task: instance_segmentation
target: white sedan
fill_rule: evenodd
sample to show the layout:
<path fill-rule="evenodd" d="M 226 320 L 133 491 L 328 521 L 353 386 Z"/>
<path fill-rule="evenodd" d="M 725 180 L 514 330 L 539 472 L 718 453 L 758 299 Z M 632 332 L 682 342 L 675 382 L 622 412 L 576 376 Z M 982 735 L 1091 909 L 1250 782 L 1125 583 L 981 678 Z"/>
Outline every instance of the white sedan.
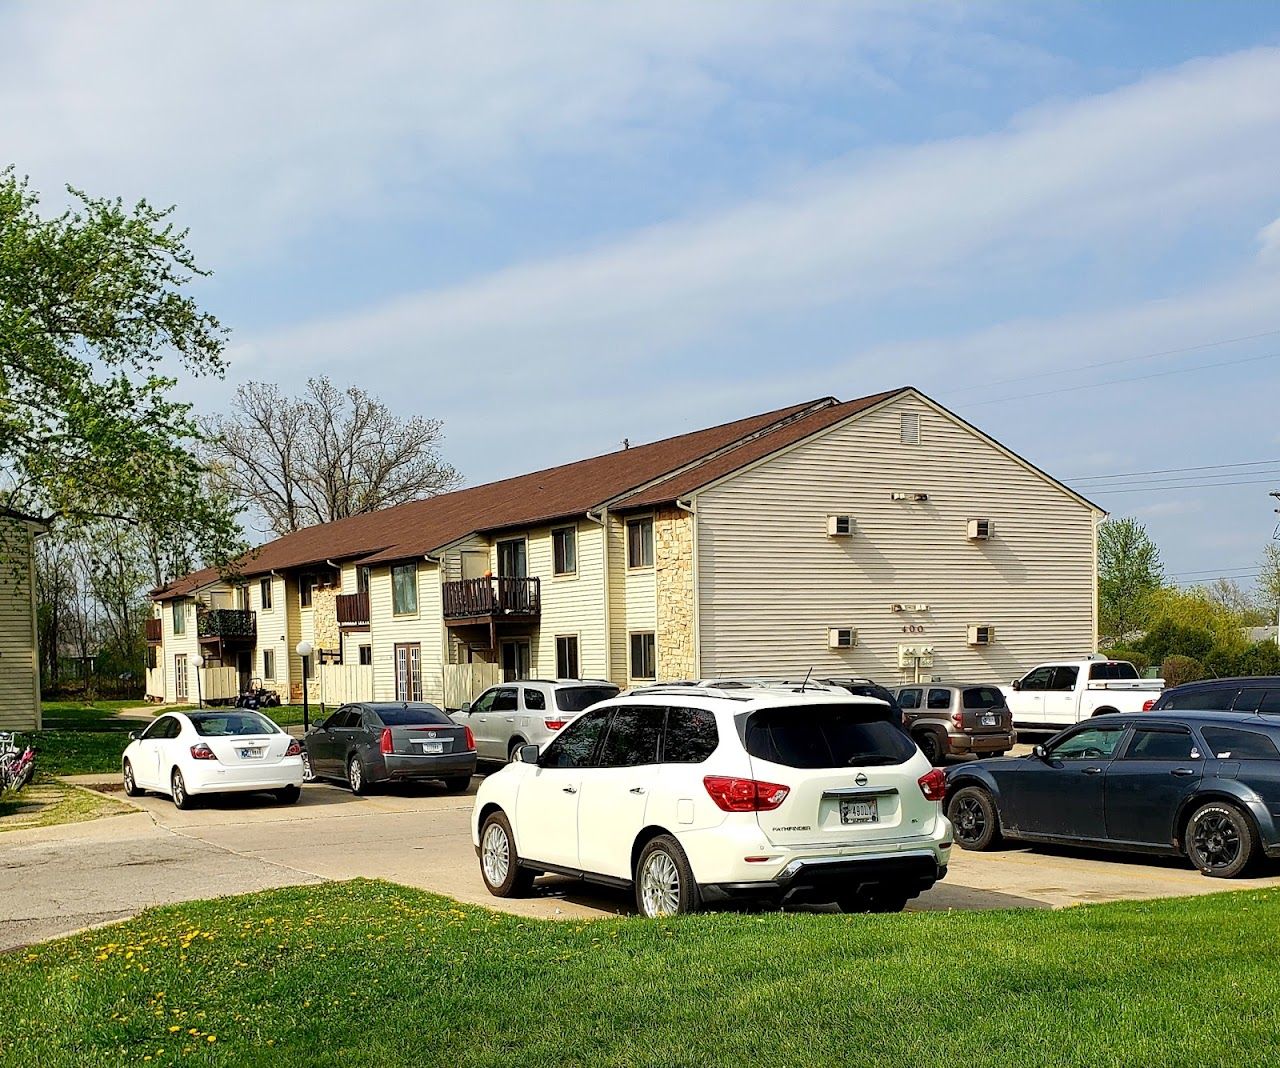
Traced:
<path fill-rule="evenodd" d="M 298 801 L 303 780 L 302 746 L 262 713 L 236 708 L 161 715 L 141 733 L 134 732 L 121 760 L 125 793 L 134 797 L 151 790 L 169 794 L 177 808 L 191 808 L 197 795 L 227 792 L 272 792 L 285 804 Z"/>

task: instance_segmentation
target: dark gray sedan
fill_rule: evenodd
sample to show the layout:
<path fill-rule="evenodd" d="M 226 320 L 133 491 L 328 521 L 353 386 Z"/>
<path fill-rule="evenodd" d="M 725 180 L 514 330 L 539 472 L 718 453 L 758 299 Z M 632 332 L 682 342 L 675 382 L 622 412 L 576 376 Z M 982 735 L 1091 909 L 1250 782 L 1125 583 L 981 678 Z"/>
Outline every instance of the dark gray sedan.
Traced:
<path fill-rule="evenodd" d="M 440 780 L 450 792 L 466 791 L 476 768 L 476 751 L 471 729 L 455 724 L 442 710 L 428 703 L 367 703 L 344 705 L 304 736 L 304 781 L 326 778 L 345 780 L 354 794 L 364 794 L 373 784 L 396 781 Z"/>

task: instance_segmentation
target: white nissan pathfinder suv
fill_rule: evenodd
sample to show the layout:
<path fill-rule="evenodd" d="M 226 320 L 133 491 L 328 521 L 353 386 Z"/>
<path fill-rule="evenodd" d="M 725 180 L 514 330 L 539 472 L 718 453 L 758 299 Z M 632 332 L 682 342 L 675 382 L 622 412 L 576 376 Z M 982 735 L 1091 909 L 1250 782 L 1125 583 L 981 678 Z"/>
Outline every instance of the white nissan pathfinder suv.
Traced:
<path fill-rule="evenodd" d="M 536 875 L 553 872 L 634 889 L 638 911 L 650 917 L 689 912 L 718 901 L 753 899 L 775 904 L 836 903 L 845 911 L 894 911 L 945 876 L 952 840 L 952 829 L 941 810 L 945 779 L 894 722 L 887 703 L 847 694 L 658 687 L 601 703 L 582 714 L 543 749 L 530 745 L 520 750 L 516 761 L 483 781 L 475 800 L 472 833 L 486 887 L 497 897 L 527 893 Z"/>

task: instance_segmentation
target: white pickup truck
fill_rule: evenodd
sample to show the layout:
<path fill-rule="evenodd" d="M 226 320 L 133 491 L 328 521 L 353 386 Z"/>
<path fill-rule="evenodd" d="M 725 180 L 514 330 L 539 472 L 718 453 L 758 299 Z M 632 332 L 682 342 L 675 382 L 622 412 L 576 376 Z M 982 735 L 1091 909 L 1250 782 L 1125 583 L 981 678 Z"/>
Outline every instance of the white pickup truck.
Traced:
<path fill-rule="evenodd" d="M 1163 679 L 1142 679 L 1133 664 L 1125 661 L 1113 661 L 1093 658 L 1044 663 L 1035 667 L 1008 686 L 1001 686 L 1012 714 L 1015 727 L 1049 729 L 1071 725 L 1093 716 L 1119 712 L 1135 712 L 1147 710 L 1164 687 Z"/>

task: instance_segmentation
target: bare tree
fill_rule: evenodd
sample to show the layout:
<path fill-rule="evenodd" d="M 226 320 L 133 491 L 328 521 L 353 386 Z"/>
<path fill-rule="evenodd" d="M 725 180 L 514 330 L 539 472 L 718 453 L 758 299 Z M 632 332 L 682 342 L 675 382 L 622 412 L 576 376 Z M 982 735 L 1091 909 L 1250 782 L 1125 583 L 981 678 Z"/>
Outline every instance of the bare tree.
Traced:
<path fill-rule="evenodd" d="M 247 383 L 237 391 L 229 414 L 208 419 L 205 428 L 211 442 L 208 468 L 234 499 L 262 513 L 273 533 L 279 534 L 431 496 L 457 486 L 459 474 L 439 457 L 443 423 L 422 417 L 399 418 L 383 402 L 358 387 L 336 388 L 327 377 L 311 378 L 301 397 L 286 397 L 275 383 Z"/>

